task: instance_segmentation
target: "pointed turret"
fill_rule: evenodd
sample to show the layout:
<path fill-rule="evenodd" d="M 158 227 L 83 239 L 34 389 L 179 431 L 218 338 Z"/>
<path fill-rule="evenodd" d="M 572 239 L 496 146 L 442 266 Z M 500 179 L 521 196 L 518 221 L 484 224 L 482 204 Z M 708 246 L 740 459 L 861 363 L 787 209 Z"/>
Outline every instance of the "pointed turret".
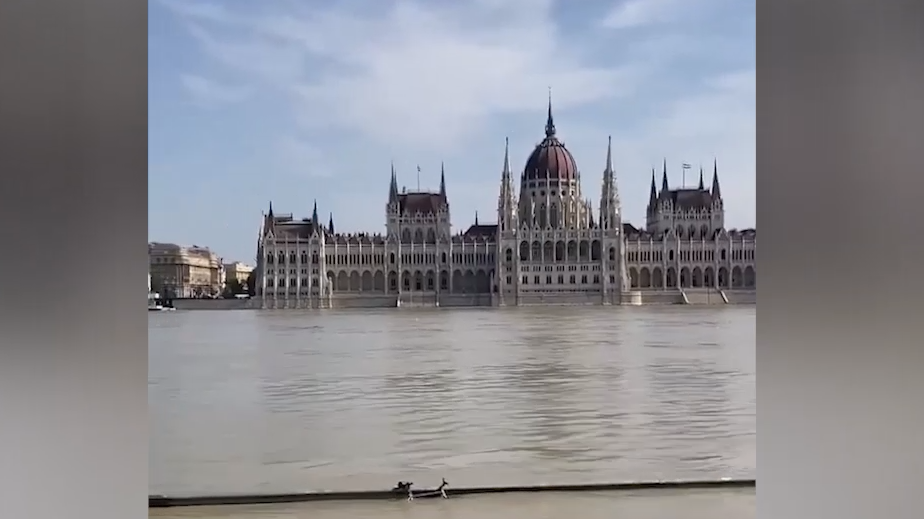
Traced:
<path fill-rule="evenodd" d="M 704 182 L 703 169 L 700 165 L 699 180 L 698 188 L 701 192 L 705 189 L 704 186 Z"/>
<path fill-rule="evenodd" d="M 314 201 L 312 215 L 311 220 L 312 224 L 312 228 L 316 231 L 320 230 L 321 226 L 319 219 L 316 198 Z"/>
<path fill-rule="evenodd" d="M 657 204 L 658 193 L 656 183 L 655 174 L 655 170 L 653 167 L 651 173 L 650 192 L 648 206 L 649 208 L 653 208 Z"/>
<path fill-rule="evenodd" d="M 334 224 L 332 213 L 330 213 L 329 221 L 328 226 L 328 231 L 331 235 L 335 233 L 335 229 Z"/>
<path fill-rule="evenodd" d="M 479 221 L 478 212 L 476 209 L 474 217 L 474 225 L 479 225 Z"/>
<path fill-rule="evenodd" d="M 606 162 L 606 166 L 603 175 L 603 180 L 601 192 L 601 200 L 599 210 L 600 214 L 599 221 L 600 227 L 607 230 L 615 229 L 618 225 L 619 201 L 618 189 L 616 185 L 615 174 L 612 157 L 612 139 L 610 135 L 608 139 Z"/>
<path fill-rule="evenodd" d="M 270 201 L 268 211 L 265 215 L 264 219 L 264 223 L 262 227 L 262 235 L 265 236 L 271 235 L 275 225 L 275 218 L 274 214 L 272 201 Z"/>
<path fill-rule="evenodd" d="M 721 200 L 722 198 L 717 169 L 717 160 L 714 160 L 714 172 L 713 176 L 711 193 L 714 199 Z"/>
<path fill-rule="evenodd" d="M 662 179 L 661 194 L 662 196 L 666 195 L 669 190 L 667 173 L 666 162 L 666 157 L 663 163 Z"/>
<path fill-rule="evenodd" d="M 398 200 L 398 188 L 394 163 L 392 161 L 391 168 L 391 175 L 389 193 L 389 204 L 396 204 Z"/>
<path fill-rule="evenodd" d="M 440 189 L 439 193 L 444 203 L 447 199 L 446 187 L 445 178 L 445 168 L 444 163 L 441 163 L 441 170 Z"/>
<path fill-rule="evenodd" d="M 504 161 L 498 203 L 498 213 L 497 218 L 499 229 L 504 231 L 515 226 L 516 214 L 512 173 L 510 168 L 509 147 L 509 139 L 505 139 L 505 146 Z"/>
<path fill-rule="evenodd" d="M 608 139 L 608 165 L 609 173 L 608 175 L 611 186 L 611 197 L 614 211 L 617 213 L 621 213 L 621 203 L 620 199 L 619 188 L 616 177 L 616 172 L 612 164 L 612 141 L 610 136 Z"/>

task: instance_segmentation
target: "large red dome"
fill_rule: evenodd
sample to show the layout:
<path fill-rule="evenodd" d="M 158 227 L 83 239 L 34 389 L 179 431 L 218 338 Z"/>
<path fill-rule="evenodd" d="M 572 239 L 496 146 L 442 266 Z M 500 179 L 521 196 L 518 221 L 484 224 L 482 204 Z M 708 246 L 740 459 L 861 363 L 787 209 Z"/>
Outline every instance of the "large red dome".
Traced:
<path fill-rule="evenodd" d="M 577 178 L 578 170 L 573 156 L 557 138 L 550 103 L 547 122 L 545 130 L 546 136 L 544 140 L 538 144 L 527 160 L 521 180 L 573 180 Z"/>

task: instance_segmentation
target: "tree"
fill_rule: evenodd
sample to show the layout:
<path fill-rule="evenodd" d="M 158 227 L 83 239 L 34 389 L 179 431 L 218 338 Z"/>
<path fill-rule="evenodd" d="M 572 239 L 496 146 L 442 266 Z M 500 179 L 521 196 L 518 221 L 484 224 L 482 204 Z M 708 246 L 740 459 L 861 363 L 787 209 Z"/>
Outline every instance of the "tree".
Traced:
<path fill-rule="evenodd" d="M 246 280 L 244 289 L 246 289 L 246 293 L 252 297 L 252 296 L 256 295 L 256 288 L 257 278 L 256 271 L 252 271 L 248 276 Z"/>
<path fill-rule="evenodd" d="M 231 278 L 226 281 L 223 293 L 224 298 L 232 298 L 235 296 L 244 292 L 244 289 L 241 283 L 235 278 Z"/>

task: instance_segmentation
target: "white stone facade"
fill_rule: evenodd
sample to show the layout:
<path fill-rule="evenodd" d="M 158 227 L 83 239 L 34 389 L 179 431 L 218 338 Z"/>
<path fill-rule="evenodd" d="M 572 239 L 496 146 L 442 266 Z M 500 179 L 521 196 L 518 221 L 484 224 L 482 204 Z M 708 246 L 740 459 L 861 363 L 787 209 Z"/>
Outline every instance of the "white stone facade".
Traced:
<path fill-rule="evenodd" d="M 544 140 L 535 148 L 515 186 L 507 149 L 502 170 L 496 224 L 483 225 L 477 221 L 464 232 L 453 234 L 444 172 L 439 192 L 399 192 L 393 166 L 385 213 L 386 233 L 336 233 L 332 215 L 326 226 L 319 222 L 316 203 L 311 219 L 295 220 L 292 215 L 265 214 L 258 239 L 257 294 L 264 307 L 317 308 L 337 306 L 334 301 L 348 301 L 348 306 L 451 305 L 618 304 L 641 300 L 637 294 L 704 289 L 720 291 L 756 289 L 756 231 L 726 231 L 717 167 L 710 190 L 705 188 L 702 175 L 697 189 L 669 189 L 665 164 L 661 189 L 657 190 L 653 173 L 645 229 L 624 223 L 611 149 L 607 150 L 598 211 L 582 194 L 580 173 L 568 150 L 557 140 L 550 107 Z"/>

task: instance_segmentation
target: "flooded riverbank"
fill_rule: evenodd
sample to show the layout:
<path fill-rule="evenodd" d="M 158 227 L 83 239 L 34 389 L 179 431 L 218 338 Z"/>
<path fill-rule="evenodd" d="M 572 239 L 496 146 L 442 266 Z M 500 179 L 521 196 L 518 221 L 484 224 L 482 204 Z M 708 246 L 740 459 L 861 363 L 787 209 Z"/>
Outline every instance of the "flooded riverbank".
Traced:
<path fill-rule="evenodd" d="M 582 519 L 611 519 L 616 516 L 637 519 L 756 519 L 756 492 L 752 489 L 729 490 L 649 490 L 633 492 L 591 492 L 479 495 L 409 502 L 354 501 L 215 507 L 198 507 L 151 510 L 148 517 L 159 519 L 290 519 L 294 518 L 329 519 L 409 519 L 439 517 L 449 519 L 561 519 L 567 517 L 578 517 Z"/>

